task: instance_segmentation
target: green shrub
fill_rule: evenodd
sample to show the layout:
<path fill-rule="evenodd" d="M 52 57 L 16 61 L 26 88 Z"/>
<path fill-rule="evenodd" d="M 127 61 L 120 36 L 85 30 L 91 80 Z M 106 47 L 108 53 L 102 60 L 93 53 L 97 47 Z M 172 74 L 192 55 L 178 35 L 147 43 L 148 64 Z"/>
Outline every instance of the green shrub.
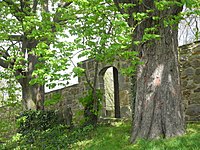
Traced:
<path fill-rule="evenodd" d="M 85 96 L 79 99 L 79 101 L 84 107 L 84 124 L 82 125 L 86 126 L 91 125 L 96 125 L 97 123 L 98 114 L 100 110 L 102 105 L 101 105 L 103 97 L 102 92 L 98 89 L 90 89 Z M 96 90 L 96 95 L 94 96 L 93 90 Z"/>
<path fill-rule="evenodd" d="M 1 142 L 5 142 L 13 136 L 16 132 L 17 127 L 16 126 L 16 115 L 23 109 L 19 106 L 18 105 L 14 106 L 4 106 L 0 107 L 0 144 L 1 146 Z"/>
<path fill-rule="evenodd" d="M 30 111 L 25 111 L 17 117 L 18 134 L 19 133 L 24 135 L 34 131 L 43 131 L 53 127 L 62 123 L 61 122 L 58 118 L 60 118 L 58 114 L 56 112 L 52 111 L 36 111 L 28 110 Z"/>
<path fill-rule="evenodd" d="M 59 125 L 52 128 L 48 129 L 44 131 L 33 131 L 26 135 L 19 134 L 19 133 L 14 136 L 13 139 L 2 145 L 0 145 L 0 149 L 6 149 L 4 150 L 11 149 L 29 149 L 46 150 L 71 149 L 71 148 L 73 144 L 83 140 L 90 139 L 91 139 L 91 134 L 94 130 L 93 126 L 87 126 L 83 128 L 74 128 L 71 130 L 68 129 L 67 126 L 61 125 Z"/>

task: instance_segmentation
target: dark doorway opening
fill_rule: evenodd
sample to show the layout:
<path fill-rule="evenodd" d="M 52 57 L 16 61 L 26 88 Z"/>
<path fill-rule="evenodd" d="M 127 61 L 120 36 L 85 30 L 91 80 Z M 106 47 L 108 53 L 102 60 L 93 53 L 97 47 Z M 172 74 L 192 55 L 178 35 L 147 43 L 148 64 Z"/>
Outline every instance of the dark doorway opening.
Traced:
<path fill-rule="evenodd" d="M 115 118 L 120 118 L 120 107 L 119 92 L 119 87 L 118 74 L 118 70 L 117 69 L 113 67 L 113 74 L 114 88 L 114 96 L 115 110 Z"/>
<path fill-rule="evenodd" d="M 120 112 L 120 106 L 119 91 L 118 70 L 114 67 L 109 67 L 102 69 L 102 71 L 100 73 L 100 85 L 102 85 L 101 89 L 103 89 L 104 93 L 103 113 L 103 116 L 108 117 L 112 117 L 119 118 L 121 117 Z"/>

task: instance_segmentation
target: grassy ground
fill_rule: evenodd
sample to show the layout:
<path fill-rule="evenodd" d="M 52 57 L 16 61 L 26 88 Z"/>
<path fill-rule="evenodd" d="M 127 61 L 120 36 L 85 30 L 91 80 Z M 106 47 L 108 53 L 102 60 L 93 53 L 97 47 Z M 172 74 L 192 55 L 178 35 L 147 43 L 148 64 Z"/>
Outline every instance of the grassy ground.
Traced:
<path fill-rule="evenodd" d="M 84 140 L 78 142 L 73 145 L 73 149 L 96 150 L 200 150 L 200 123 L 190 124 L 187 125 L 187 134 L 181 137 L 179 137 L 168 139 L 155 140 L 151 141 L 142 140 L 138 141 L 135 145 L 131 145 L 129 142 L 131 129 L 130 123 L 124 123 L 120 122 L 122 123 L 117 123 L 112 126 L 104 126 L 97 128 L 93 135 L 91 139 Z"/>
<path fill-rule="evenodd" d="M 129 142 L 131 130 L 131 123 L 126 121 L 127 122 L 114 122 L 110 125 L 101 125 L 94 129 L 90 127 L 82 129 L 77 129 L 70 131 L 63 126 L 58 127 L 41 132 L 34 132 L 22 139 L 19 135 L 14 136 L 12 140 L 10 140 L 3 144 L 0 144 L 0 149 L 10 150 L 11 149 L 22 149 L 51 150 L 57 150 L 61 149 L 65 150 L 67 149 L 82 150 L 200 150 L 200 123 L 190 124 L 187 125 L 187 132 L 184 136 L 168 139 L 153 140 L 151 141 L 142 140 L 138 141 L 135 145 L 130 144 Z M 4 142 L 14 134 L 15 128 L 14 124 L 10 122 L 1 120 L 0 125 L 0 140 Z"/>

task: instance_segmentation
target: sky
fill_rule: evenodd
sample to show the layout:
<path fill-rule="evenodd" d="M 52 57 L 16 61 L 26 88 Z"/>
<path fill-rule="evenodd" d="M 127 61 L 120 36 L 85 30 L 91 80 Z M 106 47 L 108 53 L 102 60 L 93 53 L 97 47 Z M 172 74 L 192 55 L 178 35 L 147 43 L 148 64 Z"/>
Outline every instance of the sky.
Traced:
<path fill-rule="evenodd" d="M 179 46 L 191 43 L 195 41 L 196 41 L 200 40 L 200 16 L 195 17 L 191 16 L 191 17 L 185 19 L 180 22 L 179 27 L 178 38 Z M 195 35 L 198 31 L 199 33 L 198 37 L 195 37 Z"/>

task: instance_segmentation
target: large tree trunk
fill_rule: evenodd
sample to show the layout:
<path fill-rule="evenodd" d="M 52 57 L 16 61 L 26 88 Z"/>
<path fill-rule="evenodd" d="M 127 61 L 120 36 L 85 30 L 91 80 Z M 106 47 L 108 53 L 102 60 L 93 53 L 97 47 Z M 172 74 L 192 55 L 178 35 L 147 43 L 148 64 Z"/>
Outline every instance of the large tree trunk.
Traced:
<path fill-rule="evenodd" d="M 160 17 L 159 21 L 155 21 L 151 18 L 145 19 L 141 24 L 137 26 L 136 31 L 133 36 L 133 40 L 141 40 L 144 34 L 145 28 L 153 27 L 157 24 L 157 29 L 156 33 L 162 37 L 157 40 L 153 39 L 145 42 L 141 45 L 137 46 L 133 46 L 135 50 L 139 51 L 141 55 L 141 61 L 145 63 L 138 66 L 137 72 L 136 89 L 135 111 L 134 115 L 132 136 L 131 137 L 131 141 L 133 144 L 136 140 L 141 138 L 146 139 L 155 139 L 163 137 L 164 138 L 182 135 L 185 133 L 185 128 L 181 95 L 180 87 L 180 83 L 178 63 L 178 53 L 177 49 L 178 45 L 177 35 L 178 31 L 177 23 L 171 26 L 164 26 L 163 20 L 165 16 L 170 14 L 172 15 L 178 13 L 181 9 L 176 7 L 172 8 L 162 12 L 158 11 L 154 13 Z M 152 2 L 149 6 L 153 6 Z"/>
<path fill-rule="evenodd" d="M 136 101 L 135 106 L 134 125 L 131 140 L 133 142 L 138 138 L 149 138 L 170 137 L 178 135 L 182 135 L 184 132 L 184 120 L 182 106 L 180 87 L 180 82 L 178 65 L 177 56 L 177 39 L 176 41 L 177 32 L 169 27 L 162 30 L 165 35 L 161 40 L 146 44 L 141 47 L 143 51 L 143 58 L 141 59 L 145 64 L 138 66 L 137 75 L 137 80 Z"/>
<path fill-rule="evenodd" d="M 180 87 L 180 83 L 178 63 L 178 53 L 177 49 L 178 45 L 177 37 L 178 29 L 178 23 L 168 25 L 164 24 L 164 20 L 178 14 L 182 9 L 181 7 L 176 5 L 176 3 L 171 3 L 170 7 L 167 6 L 165 10 L 158 10 L 155 5 L 153 0 L 142 0 L 144 1 L 129 0 L 125 1 L 113 0 L 118 9 L 122 14 L 126 13 L 130 15 L 127 21 L 130 26 L 135 28 L 133 35 L 133 41 L 141 41 L 142 43 L 138 45 L 133 44 L 133 50 L 138 51 L 140 54 L 141 60 L 144 64 L 138 66 L 137 70 L 136 85 L 136 94 L 133 125 L 133 129 L 131 138 L 131 142 L 134 143 L 138 139 L 153 139 L 163 137 L 171 137 L 184 134 L 185 129 Z M 143 36 L 147 33 L 150 34 L 160 34 L 160 39 L 153 39 L 149 40 Z M 140 20 L 135 20 L 133 13 L 137 16 L 136 14 L 142 13 L 142 15 L 145 13 L 149 16 Z M 121 7 L 120 3 L 131 3 L 135 5 L 125 10 Z M 160 17 L 156 20 L 153 16 Z M 151 30 L 145 30 L 150 27 Z M 154 27 L 154 30 L 151 28 Z"/>

